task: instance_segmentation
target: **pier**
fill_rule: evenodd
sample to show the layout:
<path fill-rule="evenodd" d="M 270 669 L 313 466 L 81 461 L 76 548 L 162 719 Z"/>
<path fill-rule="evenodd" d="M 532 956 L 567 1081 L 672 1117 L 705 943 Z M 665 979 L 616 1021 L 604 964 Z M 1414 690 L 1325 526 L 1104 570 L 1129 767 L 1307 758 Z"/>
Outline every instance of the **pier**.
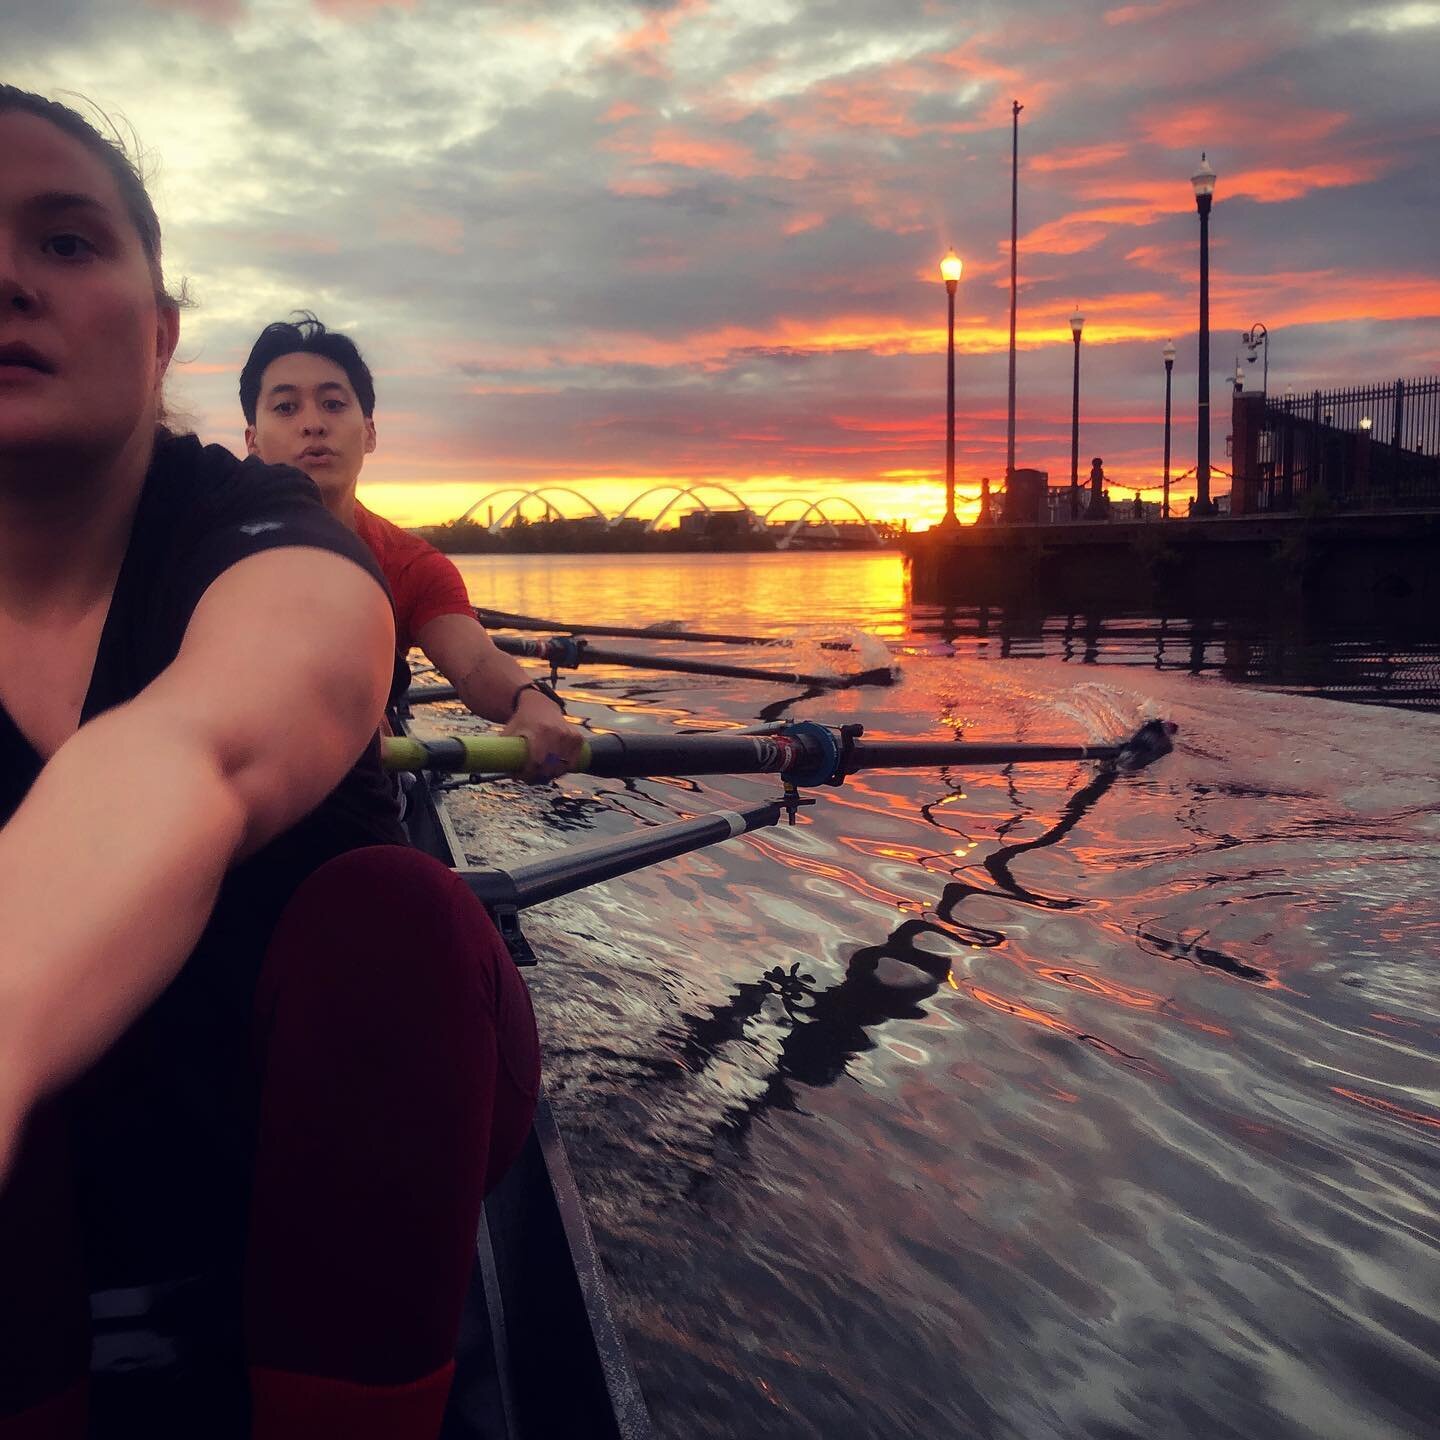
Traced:
<path fill-rule="evenodd" d="M 1281 599 L 1344 609 L 1412 610 L 1416 616 L 1436 614 L 1440 603 L 1440 510 L 1394 510 L 1382 513 L 1317 516 L 1263 515 L 1160 522 L 1124 521 L 1064 524 L 1003 524 L 937 529 L 901 538 L 916 599 L 925 603 L 998 604 L 1022 600 L 1060 611 L 1098 607 L 1214 613 L 1268 608 Z"/>
<path fill-rule="evenodd" d="M 916 599 L 928 604 L 1040 604 L 1061 612 L 1097 608 L 1219 614 L 1272 609 L 1278 604 L 1353 616 L 1358 612 L 1433 623 L 1440 609 L 1440 382 L 1432 378 L 1278 399 L 1236 390 L 1232 402 L 1233 480 L 1226 513 L 1210 516 L 1130 518 L 1130 505 L 1116 499 L 1086 506 L 1090 518 L 1067 520 L 1042 472 L 1018 470 L 994 522 L 942 526 L 901 538 Z"/>

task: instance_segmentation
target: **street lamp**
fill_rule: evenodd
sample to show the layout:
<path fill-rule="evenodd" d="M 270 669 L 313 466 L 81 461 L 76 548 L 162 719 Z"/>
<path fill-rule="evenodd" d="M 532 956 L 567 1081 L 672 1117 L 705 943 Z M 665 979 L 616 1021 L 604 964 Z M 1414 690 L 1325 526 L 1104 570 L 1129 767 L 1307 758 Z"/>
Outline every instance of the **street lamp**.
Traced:
<path fill-rule="evenodd" d="M 954 444 L 955 418 L 955 360 L 954 341 L 955 295 L 964 264 L 951 247 L 940 263 L 940 272 L 946 288 L 948 304 L 947 389 L 946 472 L 946 510 L 941 525 L 947 527 L 959 526 L 955 511 Z"/>
<path fill-rule="evenodd" d="M 1248 363 L 1255 364 L 1257 348 L 1264 346 L 1264 360 L 1262 378 L 1262 392 L 1268 398 L 1268 328 L 1262 323 L 1258 322 L 1242 335 L 1241 340 L 1248 348 Z"/>
<path fill-rule="evenodd" d="M 1170 466 L 1171 462 L 1171 394 L 1173 366 L 1176 354 L 1176 348 L 1172 340 L 1167 340 L 1162 352 L 1166 374 L 1165 391 L 1164 455 L 1162 519 L 1169 519 Z"/>
<path fill-rule="evenodd" d="M 1074 349 L 1072 404 L 1072 442 L 1070 496 L 1071 521 L 1079 519 L 1080 509 L 1078 482 L 1078 416 L 1081 337 L 1085 318 L 1077 307 L 1070 319 Z"/>
<path fill-rule="evenodd" d="M 1361 432 L 1368 438 L 1372 427 L 1372 419 L 1367 415 L 1362 417 L 1359 423 Z"/>
<path fill-rule="evenodd" d="M 1213 513 L 1209 494 L 1210 468 L 1209 331 L 1209 286 L 1208 227 L 1216 176 L 1203 151 L 1201 161 L 1191 180 L 1200 219 L 1200 266 L 1199 325 L 1197 469 L 1197 492 L 1194 514 L 1202 517 Z"/>

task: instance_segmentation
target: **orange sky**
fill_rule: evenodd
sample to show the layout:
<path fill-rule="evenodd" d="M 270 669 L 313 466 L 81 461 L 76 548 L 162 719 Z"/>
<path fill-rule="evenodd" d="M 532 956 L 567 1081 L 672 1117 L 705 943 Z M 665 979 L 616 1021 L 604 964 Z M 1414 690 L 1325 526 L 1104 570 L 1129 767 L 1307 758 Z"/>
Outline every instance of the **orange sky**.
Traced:
<path fill-rule="evenodd" d="M 302 306 L 357 338 L 377 374 L 379 447 L 361 481 L 365 501 L 405 524 L 451 519 L 500 486 L 568 485 L 611 513 L 656 484 L 725 483 L 761 511 L 787 497 L 845 496 L 874 517 L 932 523 L 943 509 L 945 297 L 934 266 L 952 244 L 967 262 L 957 298 L 957 476 L 965 515 L 984 477 L 1005 473 L 1011 98 L 1021 98 L 1017 462 L 1069 480 L 1072 309 L 1086 315 L 1081 357 L 1081 474 L 1098 454 L 1118 490 L 1159 494 L 1165 339 L 1174 337 L 1174 473 L 1194 465 L 1198 228 L 1188 176 L 1205 149 L 1220 174 L 1212 223 L 1212 454 L 1222 469 L 1238 334 L 1259 320 L 1271 331 L 1271 388 L 1357 384 L 1440 369 L 1440 268 L 1435 264 L 1438 7 L 1334 0 L 1157 0 L 1109 6 L 1022 0 L 993 13 L 912 0 L 859 9 L 836 31 L 825 7 L 795 6 L 780 44 L 764 16 L 716 0 L 488 8 L 435 0 L 78 0 L 7 21 L 7 79 L 43 90 L 64 82 L 129 121 L 146 146 L 172 277 L 187 276 L 198 304 L 187 313 L 172 399 L 206 439 L 239 444 L 234 378 L 258 329 Z M 303 52 L 306 80 L 275 89 Z"/>

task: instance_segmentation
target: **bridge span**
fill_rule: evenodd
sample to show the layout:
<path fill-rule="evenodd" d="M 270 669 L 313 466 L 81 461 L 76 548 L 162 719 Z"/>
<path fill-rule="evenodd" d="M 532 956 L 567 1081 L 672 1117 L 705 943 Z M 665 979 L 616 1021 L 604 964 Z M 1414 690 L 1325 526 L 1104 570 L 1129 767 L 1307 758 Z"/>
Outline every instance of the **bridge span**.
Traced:
<path fill-rule="evenodd" d="M 790 549 L 808 531 L 827 531 L 836 536 L 835 520 L 826 513 L 826 507 L 842 506 L 855 517 L 839 523 L 860 525 L 870 543 L 878 546 L 886 543 L 872 522 L 849 496 L 831 495 L 816 499 L 803 495 L 786 496 L 761 514 L 752 509 L 738 492 L 720 481 L 702 481 L 687 485 L 672 481 L 651 486 L 635 495 L 615 515 L 607 515 L 592 499 L 573 486 L 552 484 L 529 487 L 517 484 L 492 489 L 475 501 L 454 523 L 481 523 L 494 535 L 521 516 L 527 502 L 538 501 L 545 506 L 547 520 L 552 512 L 561 519 L 597 520 L 608 529 L 643 518 L 632 513 L 655 495 L 668 496 L 653 516 L 643 522 L 646 533 L 655 533 L 667 516 L 689 502 L 690 511 L 700 510 L 712 515 L 742 513 L 747 532 L 756 535 L 774 534 L 776 549 Z M 508 497 L 504 508 L 490 519 L 478 520 L 476 515 L 502 497 Z M 559 500 L 576 501 L 583 511 L 579 516 L 567 515 Z M 798 505 L 801 513 L 787 521 L 774 518 L 780 510 Z M 729 506 L 711 504 L 706 495 L 719 495 L 733 503 Z"/>

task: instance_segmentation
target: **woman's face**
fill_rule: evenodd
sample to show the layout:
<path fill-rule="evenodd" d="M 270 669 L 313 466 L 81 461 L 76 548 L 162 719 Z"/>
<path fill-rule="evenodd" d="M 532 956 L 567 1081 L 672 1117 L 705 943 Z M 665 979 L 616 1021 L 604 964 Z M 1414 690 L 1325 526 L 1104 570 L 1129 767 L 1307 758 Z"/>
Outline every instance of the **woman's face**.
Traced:
<path fill-rule="evenodd" d="M 117 185 L 102 162 L 47 121 L 25 113 L 0 113 L 0 461 L 66 454 L 94 462 L 119 455 L 129 440 L 146 437 L 156 418 L 160 384 L 179 336 L 176 308 L 157 299 L 156 286 L 138 234 L 125 209 Z"/>

